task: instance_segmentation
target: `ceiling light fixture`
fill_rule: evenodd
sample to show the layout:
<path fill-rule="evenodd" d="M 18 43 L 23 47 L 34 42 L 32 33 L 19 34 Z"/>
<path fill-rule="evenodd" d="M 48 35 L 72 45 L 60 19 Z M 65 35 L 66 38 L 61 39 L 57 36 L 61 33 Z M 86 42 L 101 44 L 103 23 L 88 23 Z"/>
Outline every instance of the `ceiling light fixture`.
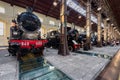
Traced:
<path fill-rule="evenodd" d="M 109 21 L 111 19 L 108 18 L 105 20 Z"/>
<path fill-rule="evenodd" d="M 114 26 L 113 22 L 111 25 Z"/>
<path fill-rule="evenodd" d="M 116 29 L 115 31 L 117 32 L 119 30 Z"/>
<path fill-rule="evenodd" d="M 91 22 L 91 26 L 93 23 L 94 22 Z"/>
<path fill-rule="evenodd" d="M 103 8 L 100 7 L 96 9 L 98 10 L 99 11 Z"/>
<path fill-rule="evenodd" d="M 83 16 L 78 16 L 79 19 L 83 18 L 81 17 Z"/>
<path fill-rule="evenodd" d="M 53 4 L 55 6 L 57 6 L 58 2 L 57 4 L 57 1 L 54 1 Z"/>
<path fill-rule="evenodd" d="M 116 29 L 116 27 L 112 28 L 115 29 Z"/>

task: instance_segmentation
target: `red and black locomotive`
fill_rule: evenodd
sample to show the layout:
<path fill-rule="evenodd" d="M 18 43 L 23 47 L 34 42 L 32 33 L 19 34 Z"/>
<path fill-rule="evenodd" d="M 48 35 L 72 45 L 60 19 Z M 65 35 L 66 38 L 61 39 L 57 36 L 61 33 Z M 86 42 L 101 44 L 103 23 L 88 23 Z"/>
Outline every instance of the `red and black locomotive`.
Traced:
<path fill-rule="evenodd" d="M 11 34 L 9 42 L 9 46 L 8 50 L 12 55 L 16 55 L 18 59 L 19 57 L 20 59 L 20 57 L 25 55 L 29 53 L 38 54 L 43 55 L 44 46 L 47 41 L 48 40 L 45 40 L 41 39 L 40 32 L 41 23 L 39 19 L 36 15 L 32 13 L 32 10 L 28 9 L 27 11 L 22 13 L 17 17 L 17 21 L 18 25 L 16 28 L 17 29 L 12 29 L 11 33 L 10 31 Z"/>

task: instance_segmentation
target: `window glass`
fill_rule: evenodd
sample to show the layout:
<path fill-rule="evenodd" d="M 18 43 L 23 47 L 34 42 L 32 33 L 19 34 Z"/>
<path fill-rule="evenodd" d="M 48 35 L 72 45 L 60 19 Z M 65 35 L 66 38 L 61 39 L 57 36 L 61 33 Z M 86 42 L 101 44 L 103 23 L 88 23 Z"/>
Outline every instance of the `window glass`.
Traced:
<path fill-rule="evenodd" d="M 4 35 L 4 23 L 2 22 L 0 22 L 0 35 Z"/>
<path fill-rule="evenodd" d="M 55 25 L 55 22 L 50 20 L 49 23 L 51 25 Z"/>
<path fill-rule="evenodd" d="M 0 13 L 5 13 L 5 8 L 1 7 L 0 8 Z"/>
<path fill-rule="evenodd" d="M 85 8 L 83 6 L 82 8 L 82 4 L 81 6 L 77 1 L 73 0 L 67 0 L 67 5 L 74 10 L 82 15 L 86 17 L 86 13 L 87 13 Z M 97 19 L 92 13 L 91 15 L 91 20 L 95 23 L 97 24 L 98 22 L 97 23 Z M 103 23 L 102 22 L 101 26 L 104 27 Z"/>

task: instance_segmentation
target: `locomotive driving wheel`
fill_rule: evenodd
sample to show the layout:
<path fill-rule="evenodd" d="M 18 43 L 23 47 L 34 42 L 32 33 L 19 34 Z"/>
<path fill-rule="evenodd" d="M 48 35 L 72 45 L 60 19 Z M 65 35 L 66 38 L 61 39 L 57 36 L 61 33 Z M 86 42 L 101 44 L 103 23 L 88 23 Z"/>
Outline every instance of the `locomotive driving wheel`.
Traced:
<path fill-rule="evenodd" d="M 69 51 L 72 52 L 74 50 L 72 46 L 68 46 Z"/>

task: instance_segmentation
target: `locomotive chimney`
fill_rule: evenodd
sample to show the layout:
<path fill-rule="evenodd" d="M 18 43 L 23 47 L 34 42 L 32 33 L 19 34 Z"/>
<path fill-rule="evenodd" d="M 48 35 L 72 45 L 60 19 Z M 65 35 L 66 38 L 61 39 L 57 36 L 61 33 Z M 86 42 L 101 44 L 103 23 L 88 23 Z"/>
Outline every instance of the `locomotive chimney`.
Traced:
<path fill-rule="evenodd" d="M 33 12 L 33 8 L 31 7 L 27 7 L 26 11 L 32 13 Z"/>

